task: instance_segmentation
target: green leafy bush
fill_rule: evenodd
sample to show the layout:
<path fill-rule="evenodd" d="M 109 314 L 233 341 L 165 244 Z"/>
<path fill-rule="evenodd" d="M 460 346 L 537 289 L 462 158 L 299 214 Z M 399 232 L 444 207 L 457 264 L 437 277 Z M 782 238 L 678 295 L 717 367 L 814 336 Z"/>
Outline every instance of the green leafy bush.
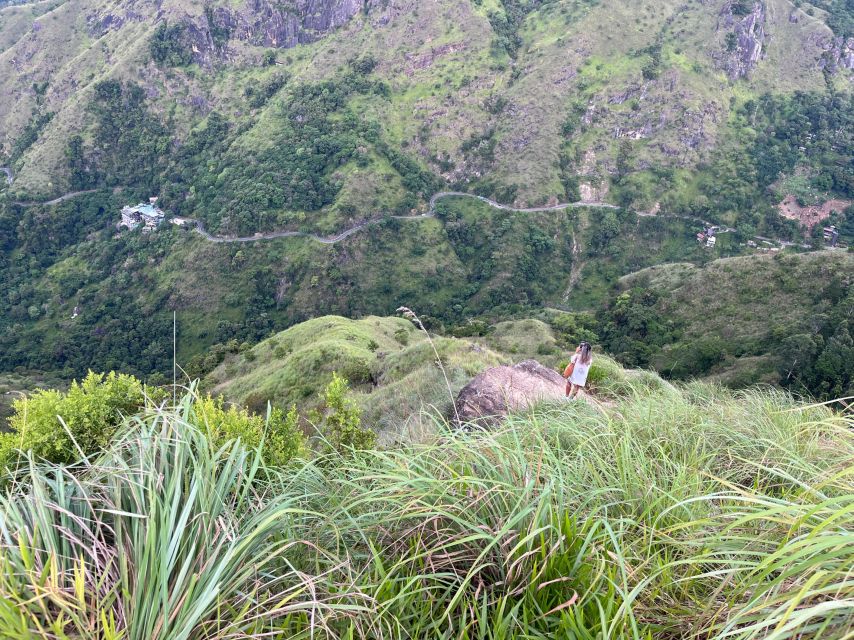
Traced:
<path fill-rule="evenodd" d="M 32 451 L 35 458 L 57 463 L 69 463 L 80 458 L 79 450 L 88 455 L 98 452 L 107 445 L 125 416 L 138 412 L 145 404 L 149 391 L 136 377 L 112 372 L 108 374 L 90 372 L 81 382 L 74 381 L 68 391 L 41 390 L 13 402 L 14 414 L 8 419 L 12 433 L 0 434 L 0 469 L 13 467 L 18 459 L 18 451 Z"/>
<path fill-rule="evenodd" d="M 249 448 L 254 449 L 263 446 L 263 456 L 266 463 L 276 466 L 282 466 L 301 454 L 304 450 L 304 438 L 299 426 L 299 418 L 294 406 L 286 413 L 277 407 L 270 410 L 267 418 L 250 413 L 244 408 L 226 404 L 223 397 L 213 397 L 209 395 L 195 400 L 191 409 L 192 419 L 207 428 L 208 436 L 215 446 L 221 446 L 234 439 L 239 439 Z"/>
<path fill-rule="evenodd" d="M 181 66 L 190 64 L 192 60 L 192 49 L 186 39 L 186 27 L 182 24 L 176 24 L 170 25 L 165 22 L 157 26 L 149 45 L 150 54 L 155 63 L 160 66 Z"/>
<path fill-rule="evenodd" d="M 609 376 L 609 371 L 610 367 L 604 366 L 598 361 L 594 361 L 591 365 L 588 371 L 587 384 L 592 387 L 599 387 Z"/>
<path fill-rule="evenodd" d="M 547 320 L 554 332 L 559 345 L 566 348 L 577 346 L 580 342 L 585 341 L 595 344 L 599 342 L 599 337 L 594 331 L 597 325 L 596 319 L 591 314 L 581 313 L 556 313 Z"/>
<path fill-rule="evenodd" d="M 362 450 L 372 448 L 376 442 L 376 433 L 370 429 L 361 426 L 361 410 L 348 396 L 349 385 L 347 380 L 334 372 L 332 379 L 323 393 L 323 406 L 313 411 L 310 417 L 319 429 L 323 437 L 327 451 L 333 451 L 343 455 L 349 454 L 353 450 Z"/>

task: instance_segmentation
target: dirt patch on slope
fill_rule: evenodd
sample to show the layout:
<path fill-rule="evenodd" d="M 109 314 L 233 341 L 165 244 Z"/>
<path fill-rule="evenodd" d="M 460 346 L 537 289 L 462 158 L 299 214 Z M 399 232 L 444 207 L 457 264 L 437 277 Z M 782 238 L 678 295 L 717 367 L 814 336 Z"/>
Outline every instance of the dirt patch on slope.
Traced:
<path fill-rule="evenodd" d="M 793 195 L 789 195 L 777 206 L 782 216 L 788 219 L 797 220 L 802 226 L 811 228 L 820 222 L 828 218 L 833 211 L 841 212 L 849 206 L 852 202 L 838 199 L 829 200 L 820 205 L 805 206 L 801 206 Z"/>

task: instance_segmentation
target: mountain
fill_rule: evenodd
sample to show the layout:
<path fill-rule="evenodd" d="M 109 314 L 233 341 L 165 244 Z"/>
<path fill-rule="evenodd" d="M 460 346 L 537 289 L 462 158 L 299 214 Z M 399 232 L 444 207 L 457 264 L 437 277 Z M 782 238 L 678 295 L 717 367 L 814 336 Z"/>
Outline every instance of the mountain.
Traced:
<path fill-rule="evenodd" d="M 30 196 L 56 195 L 74 185 L 66 148 L 72 134 L 83 135 L 83 153 L 101 185 L 154 188 L 174 205 L 234 230 L 270 225 L 285 212 L 333 209 L 338 214 L 412 205 L 421 193 L 412 175 L 425 170 L 432 179 L 474 187 L 517 203 L 540 203 L 581 194 L 593 199 L 605 195 L 628 168 L 647 177 L 633 181 L 627 200 L 652 206 L 725 142 L 738 106 L 764 93 L 789 94 L 794 91 L 850 90 L 854 45 L 847 32 L 832 32 L 834 12 L 848 12 L 843 2 L 797 8 L 784 0 L 629 3 L 612 1 L 484 0 L 425 3 L 407 1 L 341 0 L 229 3 L 145 2 L 115 3 L 92 0 L 53 1 L 4 8 L 0 31 L 2 80 L 0 110 L 3 150 L 17 168 L 16 192 Z M 173 175 L 142 176 L 126 164 L 182 152 L 213 114 L 224 115 L 228 125 L 215 155 L 183 182 Z M 103 121 L 103 101 L 122 100 L 124 128 L 142 128 L 155 148 L 145 154 L 127 130 L 116 141 Z M 131 84 L 143 93 L 131 98 L 96 89 L 106 79 Z M 250 164 L 255 198 L 236 198 L 246 174 Z M 195 148 L 176 161 L 180 168 L 201 162 L 204 150 Z M 308 149 L 324 128 L 333 134 L 323 140 L 335 149 Z M 291 164 L 289 188 L 282 189 L 281 163 Z M 673 174 L 662 185 L 646 184 L 662 170 Z M 216 181 L 216 194 L 208 194 L 200 182 Z"/>
<path fill-rule="evenodd" d="M 171 311 L 177 311 L 180 363 L 232 342 L 253 344 L 297 322 L 331 313 L 354 317 L 389 314 L 401 304 L 413 307 L 435 327 L 452 331 L 479 317 L 491 323 L 546 307 L 577 311 L 599 309 L 620 277 L 662 263 L 687 261 L 700 266 L 715 258 L 753 254 L 746 243 L 759 233 L 776 244 L 821 245 L 821 225 L 805 227 L 781 215 L 778 202 L 798 203 L 782 212 L 821 211 L 842 230 L 841 243 L 852 242 L 854 194 L 851 9 L 841 0 L 794 5 L 783 0 L 674 2 L 471 0 L 422 3 L 406 0 L 305 0 L 232 2 L 49 0 L 35 3 L 5 3 L 0 10 L 0 159 L 8 179 L 0 194 L 0 369 L 83 375 L 87 368 L 124 370 L 159 379 L 171 371 Z M 154 232 L 116 230 L 120 209 L 151 197 L 170 219 L 179 216 L 202 233 L 166 223 Z M 725 230 L 711 251 L 699 246 L 694 235 L 714 223 Z M 581 201 L 590 207 L 520 210 Z"/>

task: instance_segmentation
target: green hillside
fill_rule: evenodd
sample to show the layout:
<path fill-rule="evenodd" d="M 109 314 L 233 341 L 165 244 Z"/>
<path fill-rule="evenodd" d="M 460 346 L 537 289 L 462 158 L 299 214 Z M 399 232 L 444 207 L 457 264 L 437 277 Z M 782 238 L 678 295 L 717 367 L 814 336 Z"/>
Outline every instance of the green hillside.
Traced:
<path fill-rule="evenodd" d="M 600 0 L 494 0 L 399 4 L 326 0 L 313 7 L 313 19 L 302 1 L 251 8 L 235 3 L 192 4 L 175 0 L 131 10 L 93 0 L 68 0 L 2 8 L 0 63 L 16 70 L 5 76 L 0 97 L 4 152 L 18 173 L 14 193 L 29 197 L 61 193 L 82 181 L 160 193 L 171 209 L 206 219 L 211 227 L 235 230 L 257 229 L 290 222 L 301 212 L 317 212 L 312 219 L 418 206 L 434 183 L 461 184 L 508 201 L 534 203 L 599 194 L 647 208 L 675 189 L 691 196 L 691 170 L 715 160 L 717 151 L 728 138 L 738 110 L 763 94 L 786 96 L 795 91 L 850 93 L 851 73 L 844 35 L 845 2 L 829 2 L 830 12 L 781 0 L 697 3 Z M 105 91 L 105 82 L 122 82 L 138 99 Z M 118 107 L 124 134 L 112 136 L 109 109 Z M 80 134 L 82 158 L 68 160 L 68 142 Z M 274 20 L 259 20 L 266 10 Z"/>
<path fill-rule="evenodd" d="M 854 421 L 854 0 L 0 0 L 0 638 L 91 640 L 553 640 L 838 640 L 854 638 Z M 549 384 L 561 402 L 537 401 L 484 427 L 462 422 L 454 403 L 462 388 L 487 368 L 532 358 L 558 371 L 581 340 L 593 344 L 595 361 L 581 398 L 564 400 L 559 377 Z M 523 383 L 507 395 L 534 400 Z"/>
<path fill-rule="evenodd" d="M 679 377 L 704 376 L 740 387 L 761 382 L 788 385 L 793 391 L 828 398 L 852 396 L 854 385 L 854 254 L 840 252 L 813 254 L 742 257 L 717 260 L 699 268 L 691 264 L 669 264 L 652 267 L 620 279 L 621 291 L 600 317 L 601 336 L 607 349 L 624 362 L 652 366 L 666 375 Z"/>
<path fill-rule="evenodd" d="M 9 231 L 0 264 L 9 286 L 3 305 L 0 361 L 3 367 L 64 371 L 67 378 L 84 375 L 87 369 L 118 369 L 146 376 L 158 371 L 171 377 L 171 309 L 178 311 L 178 358 L 182 365 L 214 344 L 256 342 L 297 322 L 332 312 L 350 317 L 390 313 L 403 304 L 449 329 L 479 315 L 494 321 L 519 313 L 529 314 L 543 306 L 586 308 L 597 305 L 615 277 L 665 261 L 709 258 L 693 238 L 696 222 L 637 217 L 626 211 L 579 209 L 519 214 L 500 210 L 470 199 L 450 198 L 437 205 L 437 218 L 383 221 L 331 246 L 300 237 L 241 244 L 216 244 L 168 224 L 154 233 L 116 233 L 111 212 L 119 210 L 123 196 L 92 194 L 51 206 L 18 209 L 24 223 L 0 215 L 0 225 Z M 743 250 L 722 242 L 717 254 Z"/>
<path fill-rule="evenodd" d="M 805 207 L 832 199 L 842 210 L 832 216 L 844 243 L 854 241 L 854 159 L 850 12 L 841 0 L 794 6 L 783 0 L 627 3 L 610 0 L 475 0 L 428 3 L 348 0 L 190 3 L 179 0 L 131 7 L 97 0 L 50 0 L 0 6 L 0 165 L 9 172 L 0 189 L 0 369 L 26 375 L 48 371 L 69 379 L 91 368 L 125 370 L 160 381 L 171 373 L 171 311 L 179 315 L 179 364 L 233 342 L 253 344 L 295 323 L 322 315 L 386 315 L 408 305 L 448 332 L 476 317 L 493 322 L 551 307 L 574 311 L 597 309 L 621 276 L 662 263 L 687 261 L 700 266 L 714 258 L 744 254 L 753 235 L 820 245 L 820 224 L 811 230 L 781 217 L 776 205 L 789 194 Z M 302 237 L 220 244 L 166 224 L 154 234 L 115 231 L 120 208 L 154 195 L 167 213 L 195 219 L 218 238 L 284 230 L 330 237 L 369 221 L 375 222 L 336 243 L 324 244 Z M 519 206 L 580 200 L 621 205 L 518 213 L 460 196 L 429 202 L 441 190 L 461 190 Z M 692 238 L 707 221 L 733 227 L 713 251 L 703 250 Z"/>
<path fill-rule="evenodd" d="M 551 326 L 541 320 L 533 319 L 500 322 L 482 336 L 463 338 L 435 336 L 428 342 L 426 335 L 408 319 L 371 317 L 355 320 L 326 315 L 296 325 L 265 340 L 248 350 L 208 357 L 190 366 L 190 375 L 199 367 L 210 366 L 221 357 L 223 361 L 203 380 L 202 389 L 263 414 L 268 402 L 281 408 L 296 405 L 304 412 L 319 402 L 319 392 L 330 382 L 333 371 L 349 380 L 355 402 L 363 409 L 363 421 L 387 437 L 424 427 L 424 421 L 431 425 L 433 414 L 452 415 L 452 399 L 472 377 L 489 367 L 533 357 L 550 366 L 566 359 L 566 344 L 562 350 Z M 437 352 L 443 365 L 437 366 Z"/>

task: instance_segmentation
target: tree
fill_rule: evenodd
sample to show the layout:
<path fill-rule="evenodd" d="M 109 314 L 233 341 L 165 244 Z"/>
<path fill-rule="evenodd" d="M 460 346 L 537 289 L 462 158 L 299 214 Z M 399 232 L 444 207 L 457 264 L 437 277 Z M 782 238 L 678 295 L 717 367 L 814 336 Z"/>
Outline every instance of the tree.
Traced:
<path fill-rule="evenodd" d="M 274 49 L 270 49 L 265 51 L 262 57 L 262 66 L 272 66 L 276 64 L 276 52 Z"/>
<path fill-rule="evenodd" d="M 851 390 L 852 383 L 854 383 L 854 341 L 845 326 L 840 326 L 837 332 L 827 343 L 824 349 L 815 362 L 814 371 L 818 383 L 818 387 L 824 397 L 831 398 L 841 397 Z"/>
<path fill-rule="evenodd" d="M 182 24 L 169 25 L 167 22 L 163 22 L 156 28 L 149 45 L 150 54 L 155 63 L 160 66 L 181 66 L 191 64 L 193 52 L 186 39 L 186 26 Z"/>
<path fill-rule="evenodd" d="M 83 141 L 81 135 L 74 135 L 69 138 L 66 150 L 66 157 L 70 175 L 70 185 L 73 190 L 82 190 L 88 188 L 92 182 L 87 170 L 85 158 L 83 151 Z"/>

